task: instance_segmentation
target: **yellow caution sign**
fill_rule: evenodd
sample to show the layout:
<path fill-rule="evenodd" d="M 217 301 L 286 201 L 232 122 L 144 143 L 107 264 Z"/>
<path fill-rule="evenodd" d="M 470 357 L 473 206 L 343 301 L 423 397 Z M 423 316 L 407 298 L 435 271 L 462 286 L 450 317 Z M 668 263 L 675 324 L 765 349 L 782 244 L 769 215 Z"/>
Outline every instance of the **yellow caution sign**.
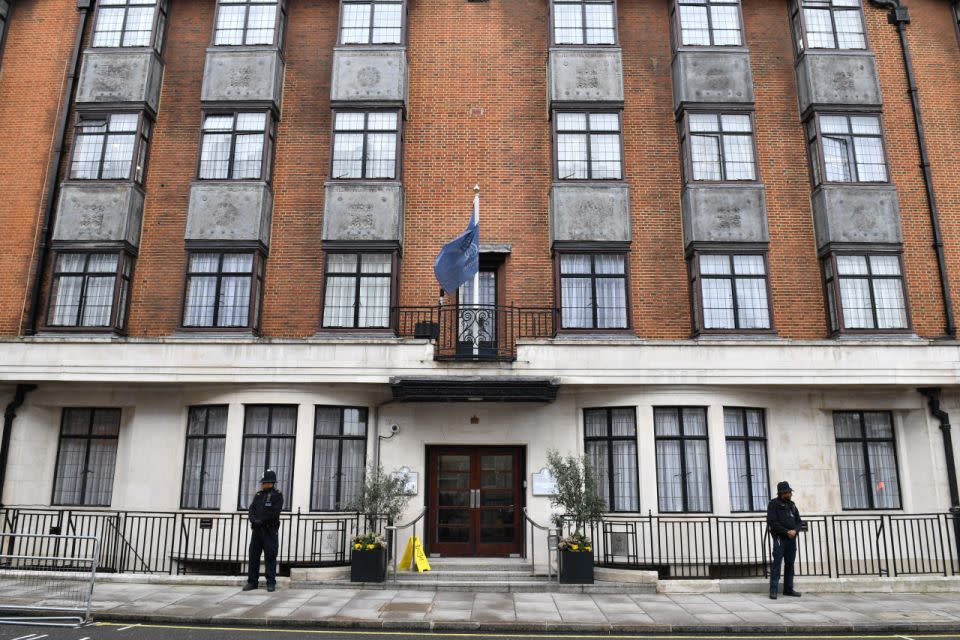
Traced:
<path fill-rule="evenodd" d="M 406 571 L 412 571 L 414 566 L 418 572 L 430 571 L 430 567 L 422 545 L 420 539 L 416 536 L 411 536 L 408 541 L 403 554 L 399 563 L 399 570 Z"/>

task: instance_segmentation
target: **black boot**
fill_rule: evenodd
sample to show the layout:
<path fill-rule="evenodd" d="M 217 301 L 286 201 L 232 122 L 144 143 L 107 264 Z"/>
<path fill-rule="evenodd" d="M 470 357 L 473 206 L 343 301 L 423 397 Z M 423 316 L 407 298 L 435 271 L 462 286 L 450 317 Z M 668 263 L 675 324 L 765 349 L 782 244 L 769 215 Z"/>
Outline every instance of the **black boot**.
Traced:
<path fill-rule="evenodd" d="M 775 600 L 778 598 L 778 594 L 777 591 L 770 591 L 769 597 L 771 598 L 769 599 Z"/>
<path fill-rule="evenodd" d="M 244 592 L 257 589 L 257 584 L 245 583 L 242 589 Z"/>
<path fill-rule="evenodd" d="M 796 597 L 801 597 L 801 593 L 791 589 L 792 590 L 785 590 L 784 593 L 785 596 Z"/>

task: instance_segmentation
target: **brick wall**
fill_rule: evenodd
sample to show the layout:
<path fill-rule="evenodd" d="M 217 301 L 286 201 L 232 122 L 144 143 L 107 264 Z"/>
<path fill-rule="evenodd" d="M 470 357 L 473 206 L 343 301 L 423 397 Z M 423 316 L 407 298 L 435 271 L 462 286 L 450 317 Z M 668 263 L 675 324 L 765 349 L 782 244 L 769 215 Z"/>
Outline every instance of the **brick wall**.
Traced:
<path fill-rule="evenodd" d="M 405 231 L 399 298 L 401 305 L 434 304 L 438 287 L 431 273 L 439 246 L 461 231 L 469 218 L 473 184 L 481 184 L 481 241 L 510 243 L 504 302 L 525 306 L 553 305 L 553 264 L 550 256 L 548 198 L 552 176 L 550 124 L 546 109 L 547 0 L 492 0 L 484 4 L 457 0 L 413 0 L 409 11 L 409 109 L 404 142 Z M 680 161 L 672 104 L 668 0 L 621 0 L 618 15 L 625 70 L 624 148 L 634 237 L 629 269 L 634 328 L 644 338 L 681 338 L 690 335 L 690 312 L 680 219 Z M 262 330 L 266 336 L 313 336 L 320 324 L 323 259 L 320 238 L 324 180 L 328 179 L 331 123 L 329 85 L 339 6 L 334 0 L 290 0 L 285 54 L 286 76 L 276 150 L 272 241 L 266 270 Z M 756 89 L 756 119 L 759 173 L 766 188 L 770 227 L 770 272 L 775 325 L 783 338 L 819 338 L 826 334 L 822 287 L 816 256 L 805 145 L 797 107 L 794 62 L 786 3 L 744 0 L 743 12 Z M 27 291 L 27 278 L 57 106 L 77 13 L 73 2 L 18 0 L 0 73 L 0 195 L 11 249 L 0 254 L 0 335 L 16 335 Z M 199 96 L 205 50 L 211 39 L 214 2 L 174 0 L 170 5 L 161 106 L 151 142 L 141 249 L 133 281 L 129 325 L 131 335 L 161 336 L 176 330 L 182 302 L 185 254 L 183 238 L 190 182 L 195 176 L 201 115 Z M 911 313 L 918 334 L 932 337 L 943 332 L 943 316 L 928 214 L 898 40 L 882 9 L 865 6 L 870 42 L 878 61 L 884 90 L 886 135 L 893 179 L 900 193 Z M 958 155 L 956 105 L 960 96 L 960 51 L 948 3 L 938 0 L 912 0 L 911 34 L 956 298 L 960 297 L 960 185 L 952 162 Z"/>

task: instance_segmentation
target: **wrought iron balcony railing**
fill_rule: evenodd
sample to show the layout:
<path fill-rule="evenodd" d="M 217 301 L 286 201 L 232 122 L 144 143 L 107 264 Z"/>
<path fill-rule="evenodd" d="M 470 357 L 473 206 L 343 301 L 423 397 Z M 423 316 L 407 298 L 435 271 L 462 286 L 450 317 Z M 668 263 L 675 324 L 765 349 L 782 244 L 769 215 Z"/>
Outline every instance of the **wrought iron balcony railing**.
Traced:
<path fill-rule="evenodd" d="M 395 331 L 398 336 L 432 339 L 435 345 L 435 360 L 511 361 L 516 359 L 516 339 L 551 337 L 555 335 L 557 324 L 557 310 L 552 308 L 521 308 L 510 306 L 461 304 L 432 307 L 398 307 L 393 310 Z"/>

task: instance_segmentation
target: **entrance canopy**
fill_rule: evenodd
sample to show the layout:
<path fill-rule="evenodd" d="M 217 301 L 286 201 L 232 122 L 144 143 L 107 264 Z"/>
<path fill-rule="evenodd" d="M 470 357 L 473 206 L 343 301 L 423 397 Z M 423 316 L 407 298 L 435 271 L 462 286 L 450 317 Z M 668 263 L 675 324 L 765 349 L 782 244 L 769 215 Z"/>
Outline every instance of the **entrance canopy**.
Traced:
<path fill-rule="evenodd" d="M 454 378 L 438 377 L 391 378 L 391 387 L 394 399 L 400 401 L 435 402 L 490 401 L 497 402 L 554 402 L 560 386 L 557 379 L 514 377 L 462 377 Z"/>

